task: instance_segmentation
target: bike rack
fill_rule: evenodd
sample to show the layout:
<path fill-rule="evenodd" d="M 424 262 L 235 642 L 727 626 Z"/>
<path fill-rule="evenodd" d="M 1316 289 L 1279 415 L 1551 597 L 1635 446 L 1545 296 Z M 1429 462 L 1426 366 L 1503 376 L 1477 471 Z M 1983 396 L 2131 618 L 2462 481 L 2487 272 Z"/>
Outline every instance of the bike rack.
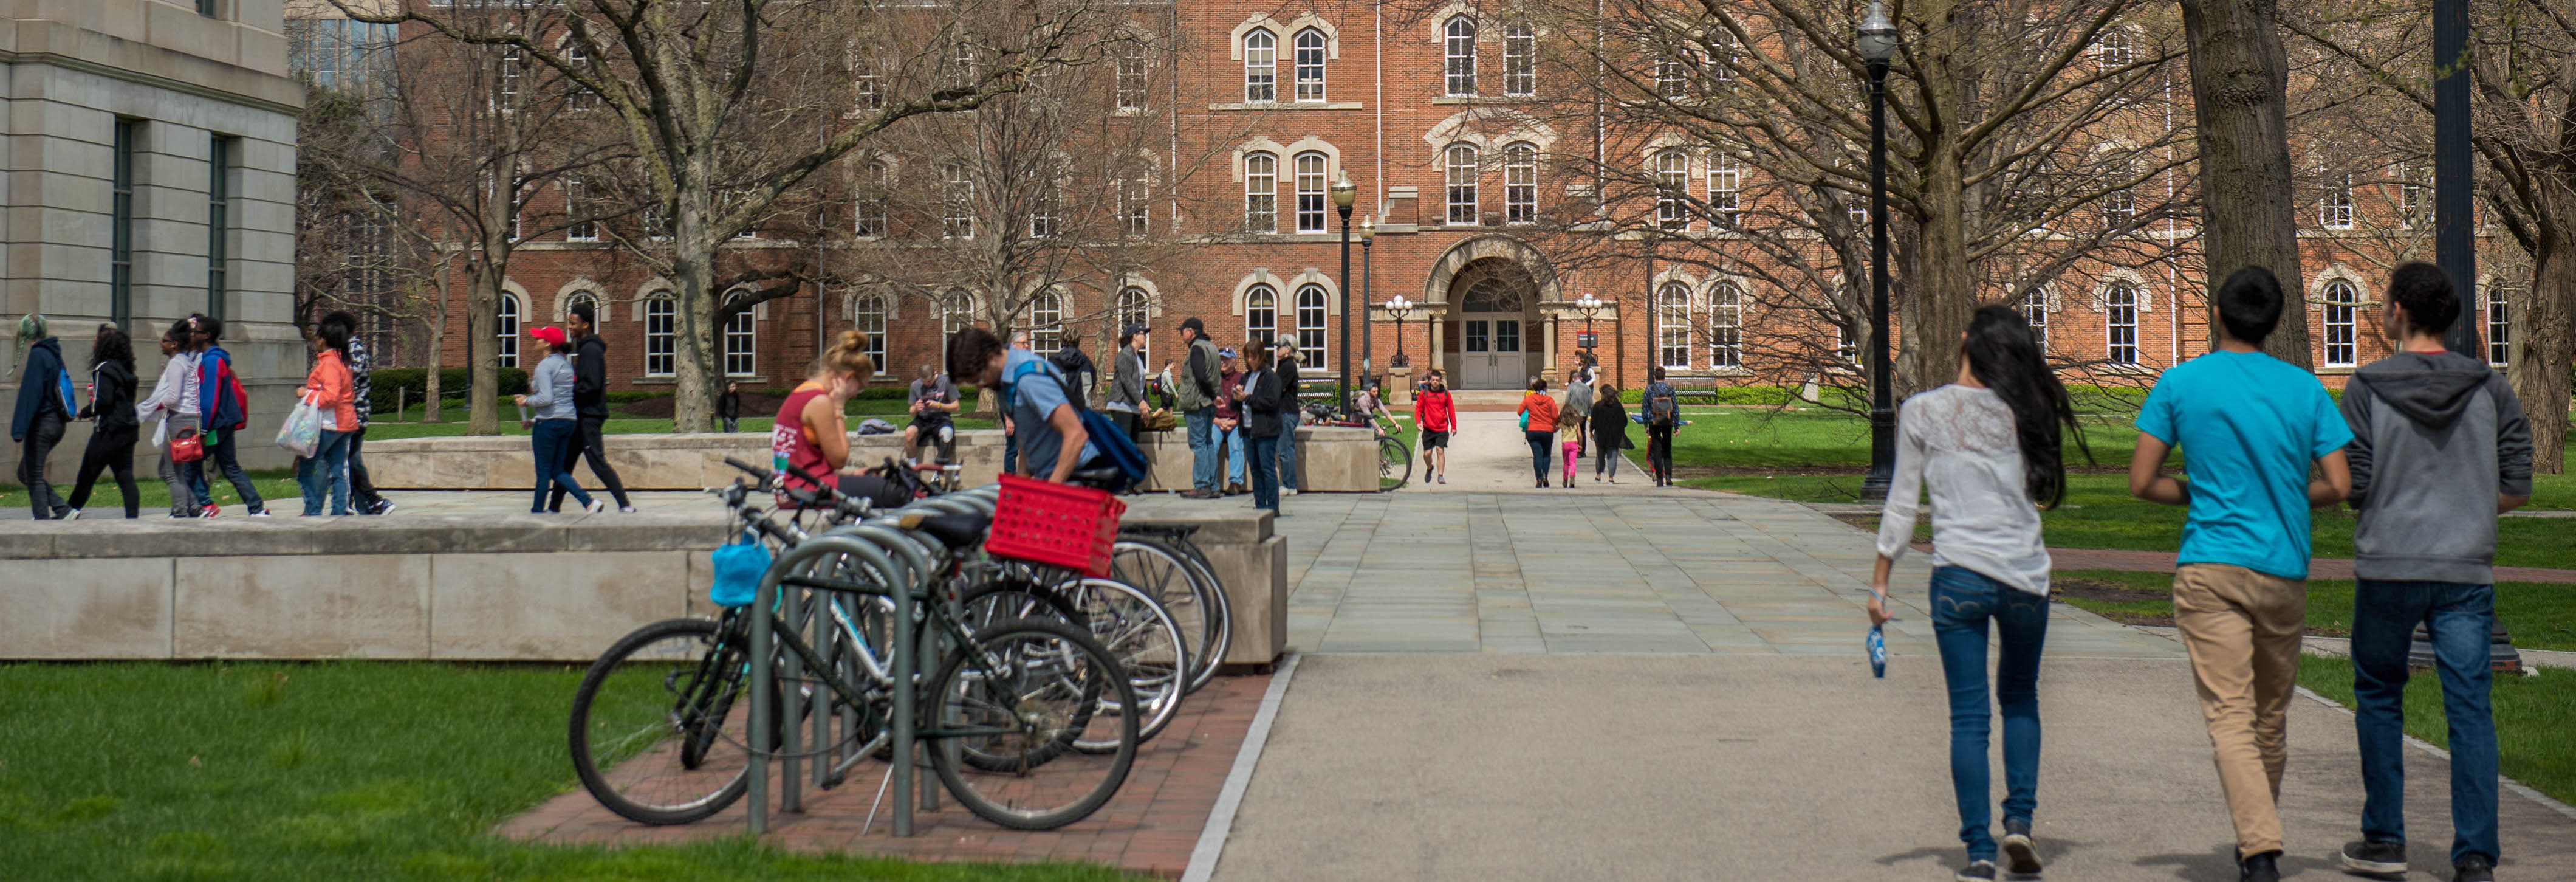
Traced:
<path fill-rule="evenodd" d="M 888 556 L 883 548 L 855 536 L 828 533 L 799 543 L 775 560 L 764 573 L 753 600 L 751 632 L 750 739 L 748 829 L 755 837 L 768 831 L 769 755 L 761 748 L 775 737 L 780 743 L 780 811 L 802 812 L 795 725 L 773 734 L 773 718 L 792 719 L 803 697 L 782 692 L 777 681 L 778 672 L 769 661 L 777 654 L 776 620 L 798 621 L 804 590 L 781 593 L 783 579 L 811 560 L 829 554 L 849 554 L 860 558 L 898 582 L 889 591 L 894 607 L 890 679 L 895 683 L 890 743 L 897 757 L 911 757 L 915 744 L 915 628 L 913 622 L 914 573 Z M 912 836 L 911 762 L 897 762 L 891 769 L 896 802 L 892 823 L 895 836 Z M 792 676 L 802 660 L 791 657 L 783 662 Z M 776 615 L 765 614 L 774 607 L 781 611 Z M 774 716 L 780 709 L 790 716 Z"/>

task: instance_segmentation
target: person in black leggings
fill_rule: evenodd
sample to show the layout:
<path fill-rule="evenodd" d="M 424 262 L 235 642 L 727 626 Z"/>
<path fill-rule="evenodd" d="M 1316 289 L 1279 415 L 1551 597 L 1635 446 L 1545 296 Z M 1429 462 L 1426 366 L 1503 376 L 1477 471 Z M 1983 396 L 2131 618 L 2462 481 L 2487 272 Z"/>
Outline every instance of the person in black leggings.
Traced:
<path fill-rule="evenodd" d="M 77 517 L 90 498 L 94 484 L 103 470 L 112 472 L 121 494 L 126 519 L 139 518 L 139 493 L 133 472 L 133 452 L 138 436 L 139 423 L 135 407 L 137 380 L 134 370 L 135 361 L 128 336 L 114 324 L 101 325 L 92 349 L 91 402 L 80 410 L 76 417 L 97 421 L 82 457 L 66 517 Z"/>

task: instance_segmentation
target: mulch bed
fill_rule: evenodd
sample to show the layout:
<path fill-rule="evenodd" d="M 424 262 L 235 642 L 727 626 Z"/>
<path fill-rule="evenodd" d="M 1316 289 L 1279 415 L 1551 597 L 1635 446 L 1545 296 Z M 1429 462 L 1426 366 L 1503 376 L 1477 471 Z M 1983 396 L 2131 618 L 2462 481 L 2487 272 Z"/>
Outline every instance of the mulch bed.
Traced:
<path fill-rule="evenodd" d="M 2169 592 L 2139 590 L 2117 582 L 2058 576 L 2051 579 L 2052 599 L 2059 601 L 2080 600 L 2114 603 L 2129 603 L 2147 601 L 2170 601 Z M 2111 620 L 2128 625 L 2174 626 L 2174 618 L 2170 613 L 2148 614 L 2112 610 L 2097 613 Z"/>

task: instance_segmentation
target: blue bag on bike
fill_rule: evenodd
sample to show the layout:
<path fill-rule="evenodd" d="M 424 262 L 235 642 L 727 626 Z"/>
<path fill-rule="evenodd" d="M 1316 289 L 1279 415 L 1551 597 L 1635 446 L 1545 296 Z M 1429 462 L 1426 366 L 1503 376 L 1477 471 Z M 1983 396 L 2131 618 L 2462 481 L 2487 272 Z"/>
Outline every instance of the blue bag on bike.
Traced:
<path fill-rule="evenodd" d="M 710 601 L 720 607 L 737 607 L 750 604 L 755 600 L 757 588 L 771 560 L 770 551 L 753 534 L 746 532 L 736 541 L 721 545 L 711 553 L 713 578 L 709 594 Z"/>

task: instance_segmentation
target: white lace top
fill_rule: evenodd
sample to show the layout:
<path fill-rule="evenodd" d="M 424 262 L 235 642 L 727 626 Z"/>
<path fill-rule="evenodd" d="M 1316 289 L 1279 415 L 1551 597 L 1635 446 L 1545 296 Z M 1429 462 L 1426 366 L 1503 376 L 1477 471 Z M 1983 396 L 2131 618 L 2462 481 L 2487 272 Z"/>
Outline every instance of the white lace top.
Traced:
<path fill-rule="evenodd" d="M 1899 410 L 1895 468 L 1877 539 L 1878 552 L 1894 561 L 1910 547 L 1921 489 L 1927 485 L 1933 504 L 1933 564 L 1965 568 L 2023 591 L 2047 595 L 2051 560 L 2043 541 L 2038 509 L 2025 492 L 2023 465 L 2011 410 L 1994 391 L 1952 384 L 1908 397 Z"/>

